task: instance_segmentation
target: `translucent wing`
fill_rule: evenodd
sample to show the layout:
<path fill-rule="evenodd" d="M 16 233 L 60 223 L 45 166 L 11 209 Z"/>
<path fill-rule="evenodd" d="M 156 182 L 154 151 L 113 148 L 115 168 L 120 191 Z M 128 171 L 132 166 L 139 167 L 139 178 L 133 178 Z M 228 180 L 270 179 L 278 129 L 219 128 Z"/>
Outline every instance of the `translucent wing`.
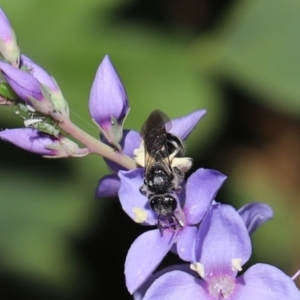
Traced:
<path fill-rule="evenodd" d="M 146 172 L 149 167 L 156 164 L 165 165 L 165 168 L 171 172 L 171 168 L 168 157 L 167 148 L 167 129 L 169 130 L 171 127 L 171 123 L 169 119 L 163 112 L 159 110 L 154 110 L 149 116 L 145 122 L 142 128 L 141 133 L 142 138 L 144 142 L 145 152 L 145 164 Z"/>
<path fill-rule="evenodd" d="M 168 117 L 161 111 L 159 110 L 154 110 L 149 116 L 145 122 L 142 128 L 141 133 L 142 138 L 144 141 L 146 153 L 147 152 L 150 154 L 162 149 L 165 145 L 167 132 L 165 125 L 167 121 L 170 124 Z"/>

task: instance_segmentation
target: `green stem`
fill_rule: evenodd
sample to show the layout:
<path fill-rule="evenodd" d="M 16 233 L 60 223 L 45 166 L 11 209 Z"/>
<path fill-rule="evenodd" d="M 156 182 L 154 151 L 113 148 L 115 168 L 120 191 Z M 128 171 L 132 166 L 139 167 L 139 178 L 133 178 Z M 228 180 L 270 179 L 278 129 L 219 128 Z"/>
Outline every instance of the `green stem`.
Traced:
<path fill-rule="evenodd" d="M 77 140 L 87 147 L 90 151 L 92 153 L 98 154 L 104 157 L 113 161 L 127 169 L 132 169 L 136 168 L 136 164 L 134 160 L 125 154 L 120 152 L 117 152 L 113 149 L 99 140 L 91 136 L 73 123 L 67 118 L 63 118 L 62 119 L 60 115 L 58 126 Z"/>

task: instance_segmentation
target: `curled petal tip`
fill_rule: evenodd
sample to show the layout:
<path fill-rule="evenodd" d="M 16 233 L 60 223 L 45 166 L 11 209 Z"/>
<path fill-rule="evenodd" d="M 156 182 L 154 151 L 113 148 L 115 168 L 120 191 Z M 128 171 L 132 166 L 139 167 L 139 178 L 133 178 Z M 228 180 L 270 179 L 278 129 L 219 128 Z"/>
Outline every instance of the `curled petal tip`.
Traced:
<path fill-rule="evenodd" d="M 238 211 L 244 222 L 248 230 L 249 234 L 251 234 L 258 228 L 263 224 L 273 218 L 273 212 L 272 208 L 268 205 L 264 203 L 256 202 L 252 202 L 254 203 L 249 203 L 240 208 Z"/>
<path fill-rule="evenodd" d="M 197 110 L 183 117 L 172 120 L 172 127 L 170 131 L 173 135 L 174 134 L 179 137 L 183 140 L 185 140 L 203 117 L 206 113 L 206 110 Z"/>

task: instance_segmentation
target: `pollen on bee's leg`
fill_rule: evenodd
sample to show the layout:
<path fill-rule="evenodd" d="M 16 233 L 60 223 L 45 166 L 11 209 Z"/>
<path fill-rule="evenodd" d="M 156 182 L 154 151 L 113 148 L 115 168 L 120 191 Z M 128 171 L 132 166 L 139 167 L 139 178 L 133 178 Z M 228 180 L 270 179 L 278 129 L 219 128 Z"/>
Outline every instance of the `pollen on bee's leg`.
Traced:
<path fill-rule="evenodd" d="M 139 147 L 140 148 L 135 149 L 133 152 L 133 157 L 135 161 L 139 166 L 144 167 L 145 167 L 145 150 L 143 140 L 142 142 Z"/>
<path fill-rule="evenodd" d="M 171 165 L 174 169 L 175 167 L 178 168 L 181 172 L 185 173 L 188 172 L 191 168 L 193 164 L 193 160 L 191 158 L 187 157 L 176 157 L 171 161 Z"/>
<path fill-rule="evenodd" d="M 134 207 L 132 210 L 134 214 L 135 218 L 134 216 L 134 221 L 137 223 L 142 223 L 146 221 L 148 216 L 147 211 L 143 209 L 138 207 Z"/>

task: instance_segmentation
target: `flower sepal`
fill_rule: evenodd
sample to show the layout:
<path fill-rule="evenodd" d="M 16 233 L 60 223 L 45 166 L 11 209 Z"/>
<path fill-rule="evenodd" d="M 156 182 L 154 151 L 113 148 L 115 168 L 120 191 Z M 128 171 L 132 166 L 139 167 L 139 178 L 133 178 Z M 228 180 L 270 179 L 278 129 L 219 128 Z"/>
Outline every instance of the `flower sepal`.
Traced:
<path fill-rule="evenodd" d="M 35 111 L 43 115 L 51 115 L 51 114 L 54 110 L 54 105 L 51 99 L 51 96 L 49 92 L 42 86 L 44 85 L 40 85 L 40 91 L 43 97 L 43 101 L 39 101 L 39 100 L 31 96 L 28 96 L 28 101 Z"/>
<path fill-rule="evenodd" d="M 118 151 L 122 151 L 122 148 L 119 142 L 122 140 L 123 134 L 123 126 L 129 112 L 129 108 L 126 115 L 124 118 L 121 123 L 113 116 L 111 116 L 110 122 L 110 126 L 105 125 L 105 128 L 101 127 L 100 125 L 95 122 L 99 129 L 102 137 L 106 141 Z"/>
<path fill-rule="evenodd" d="M 78 157 L 82 157 L 87 155 L 91 152 L 86 148 L 79 148 L 79 146 L 74 142 L 69 139 L 64 137 L 60 137 L 59 139 L 59 143 L 56 142 L 46 145 L 45 148 L 56 152 L 56 155 L 52 155 L 48 156 L 49 155 L 43 155 L 43 157 L 50 158 L 57 158 Z"/>

